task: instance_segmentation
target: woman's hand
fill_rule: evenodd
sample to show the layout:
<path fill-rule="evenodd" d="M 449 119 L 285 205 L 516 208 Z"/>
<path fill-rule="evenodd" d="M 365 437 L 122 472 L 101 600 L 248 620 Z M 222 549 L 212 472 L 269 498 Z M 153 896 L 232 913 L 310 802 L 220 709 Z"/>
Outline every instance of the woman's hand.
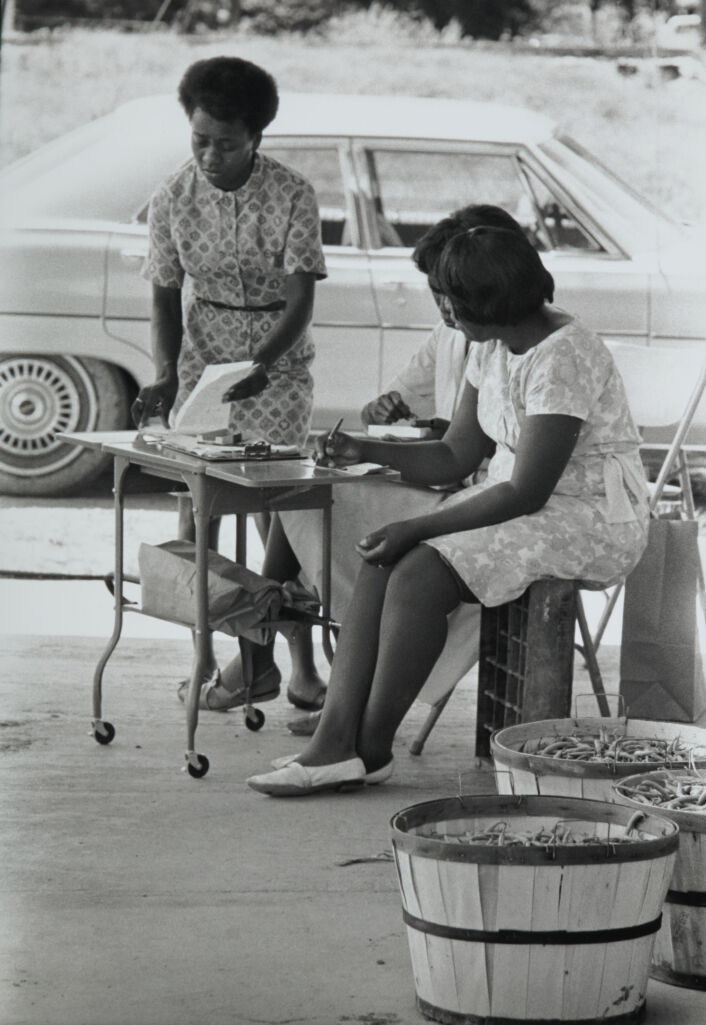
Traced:
<path fill-rule="evenodd" d="M 334 432 L 322 435 L 316 438 L 315 446 L 315 460 L 318 465 L 327 467 L 346 466 L 361 462 L 362 444 L 354 438 L 339 431 Z"/>
<path fill-rule="evenodd" d="M 169 428 L 169 414 L 173 406 L 178 388 L 178 379 L 175 372 L 159 379 L 153 384 L 141 389 L 131 408 L 131 416 L 138 429 L 144 427 L 151 418 L 158 415 L 164 428 Z"/>
<path fill-rule="evenodd" d="M 392 391 L 380 395 L 367 404 L 361 412 L 361 419 L 364 425 L 377 424 L 391 424 L 403 419 L 411 419 L 413 414 L 398 392 Z"/>
<path fill-rule="evenodd" d="M 393 565 L 401 559 L 404 555 L 418 544 L 421 538 L 416 521 L 412 519 L 394 522 L 372 532 L 358 542 L 356 549 L 363 559 L 368 563 L 383 566 Z"/>
<path fill-rule="evenodd" d="M 248 374 L 225 392 L 222 398 L 222 403 L 238 401 L 256 396 L 266 389 L 269 383 L 269 380 L 265 366 L 257 361 Z"/>

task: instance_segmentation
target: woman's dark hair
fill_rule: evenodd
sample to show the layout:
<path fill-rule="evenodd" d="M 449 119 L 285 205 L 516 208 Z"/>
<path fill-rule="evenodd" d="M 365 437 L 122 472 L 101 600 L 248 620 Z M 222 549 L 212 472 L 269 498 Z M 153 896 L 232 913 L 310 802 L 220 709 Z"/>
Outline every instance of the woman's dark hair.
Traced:
<path fill-rule="evenodd" d="M 262 68 L 248 61 L 233 57 L 217 57 L 198 61 L 191 65 L 184 74 L 178 88 L 179 99 L 190 120 L 196 108 L 202 109 L 215 120 L 229 122 L 241 120 L 252 134 L 260 132 L 275 118 L 278 107 L 278 93 L 274 78 Z"/>
<path fill-rule="evenodd" d="M 447 242 L 455 235 L 472 228 L 484 225 L 505 228 L 524 234 L 522 227 L 513 217 L 502 208 L 488 204 L 474 204 L 461 208 L 444 218 L 432 227 L 419 239 L 412 255 L 412 259 L 420 271 L 427 274 L 434 268 Z"/>
<path fill-rule="evenodd" d="M 440 289 L 451 301 L 456 315 L 465 320 L 482 325 L 515 325 L 546 303 L 553 301 L 554 283 L 552 275 L 545 269 L 537 252 L 525 236 L 507 228 L 483 226 L 456 235 L 448 241 L 435 268 Z"/>

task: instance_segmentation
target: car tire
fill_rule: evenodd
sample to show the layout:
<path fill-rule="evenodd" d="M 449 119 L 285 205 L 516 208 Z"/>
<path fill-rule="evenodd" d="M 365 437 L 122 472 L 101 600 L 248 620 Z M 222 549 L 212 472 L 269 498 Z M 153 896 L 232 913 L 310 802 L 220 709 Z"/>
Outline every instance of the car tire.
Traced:
<path fill-rule="evenodd" d="M 100 451 L 82 448 L 60 440 L 60 433 L 119 430 L 129 427 L 130 387 L 125 374 L 117 367 L 95 359 L 38 355 L 5 354 L 0 359 L 0 493 L 25 496 L 57 496 L 79 492 L 105 469 L 110 461 Z"/>

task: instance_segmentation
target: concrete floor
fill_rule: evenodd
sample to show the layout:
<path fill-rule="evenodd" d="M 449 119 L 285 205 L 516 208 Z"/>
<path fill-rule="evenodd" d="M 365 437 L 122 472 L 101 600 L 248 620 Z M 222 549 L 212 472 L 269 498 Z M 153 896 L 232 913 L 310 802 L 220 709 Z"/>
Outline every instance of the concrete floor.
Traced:
<path fill-rule="evenodd" d="M 258 796 L 243 783 L 247 775 L 266 767 L 272 757 L 297 750 L 297 741 L 285 728 L 293 713 L 284 696 L 264 706 L 268 721 L 258 734 L 245 730 L 241 713 L 202 715 L 196 745 L 211 759 L 211 772 L 198 782 L 180 771 L 184 742 L 183 708 L 175 699 L 174 682 L 189 669 L 187 640 L 123 638 L 105 674 L 105 714 L 117 727 L 116 741 L 102 748 L 90 736 L 90 681 L 103 641 L 97 638 L 16 636 L 3 638 L 0 736 L 2 828 L 2 916 L 0 920 L 0 1019 L 3 1025 L 269 1025 L 277 1023 L 413 1025 L 424 1020 L 418 1012 L 395 872 L 388 858 L 390 816 L 407 805 L 459 792 L 487 792 L 494 787 L 488 769 L 477 769 L 473 756 L 474 690 L 470 677 L 457 690 L 419 759 L 407 752 L 428 708 L 415 705 L 397 737 L 395 777 L 387 786 L 344 795 L 285 801 Z M 650 982 L 646 1021 L 651 1025 L 705 1025 L 706 994 Z M 286 645 L 278 658 L 286 664 Z"/>

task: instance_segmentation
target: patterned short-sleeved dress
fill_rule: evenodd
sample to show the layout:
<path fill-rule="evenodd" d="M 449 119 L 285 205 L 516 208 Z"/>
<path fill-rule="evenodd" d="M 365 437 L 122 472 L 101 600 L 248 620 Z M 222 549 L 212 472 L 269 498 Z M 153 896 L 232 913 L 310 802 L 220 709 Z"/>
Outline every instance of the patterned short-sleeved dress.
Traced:
<path fill-rule="evenodd" d="M 222 191 L 209 183 L 192 160 L 162 183 L 151 199 L 149 218 L 149 253 L 144 275 L 155 284 L 182 289 L 184 334 L 178 364 L 179 388 L 173 411 L 177 411 L 199 379 L 206 365 L 251 359 L 282 314 L 285 276 L 302 272 L 325 278 L 318 207 L 314 190 L 304 178 L 273 159 L 257 153 L 249 180 L 237 190 Z M 259 396 L 231 404 L 230 425 L 247 439 L 263 439 L 271 443 L 304 445 L 309 430 L 313 400 L 313 383 L 310 367 L 315 352 L 308 328 L 268 371 L 269 385 Z"/>
<path fill-rule="evenodd" d="M 471 500 L 475 492 L 511 478 L 519 435 L 525 416 L 540 414 L 567 414 L 583 421 L 575 449 L 552 495 L 540 511 L 495 525 L 436 537 L 425 542 L 437 550 L 484 605 L 495 606 L 518 597 L 535 580 L 551 577 L 581 580 L 584 586 L 600 588 L 617 582 L 634 568 L 646 544 L 648 523 L 647 488 L 638 448 L 640 437 L 630 415 L 622 381 L 608 348 L 597 336 L 573 320 L 524 354 L 514 354 L 501 342 L 472 343 L 466 377 L 479 392 L 478 417 L 483 431 L 497 443 L 486 480 L 445 499 L 444 507 Z"/>

